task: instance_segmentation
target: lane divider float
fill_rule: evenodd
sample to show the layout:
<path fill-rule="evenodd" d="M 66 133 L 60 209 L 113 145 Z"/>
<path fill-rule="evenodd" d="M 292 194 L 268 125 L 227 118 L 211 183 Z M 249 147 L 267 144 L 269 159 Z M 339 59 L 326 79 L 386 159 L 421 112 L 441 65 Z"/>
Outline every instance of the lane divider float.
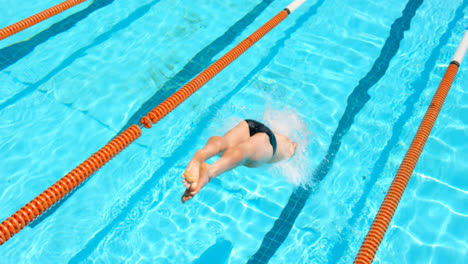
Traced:
<path fill-rule="evenodd" d="M 95 172 L 109 161 L 116 155 L 138 138 L 141 134 L 141 128 L 137 125 L 132 125 L 108 143 L 102 148 L 78 166 L 19 210 L 0 224 L 0 245 L 2 244 L 25 227 L 35 219 L 64 197 L 74 189 L 80 185 Z"/>
<path fill-rule="evenodd" d="M 3 244 L 43 213 L 81 184 L 116 155 L 141 136 L 142 132 L 140 126 L 134 124 L 112 140 L 97 152 L 38 196 L 0 224 L 0 245 Z M 243 41 L 181 88 L 142 118 L 140 122 L 145 128 L 150 128 L 205 84 L 276 26 L 307 0 L 296 0 Z"/>
<path fill-rule="evenodd" d="M 283 20 L 307 0 L 295 0 L 291 4 L 256 31 L 218 60 L 207 68 L 176 92 L 152 110 L 139 121 L 144 127 L 149 128 L 160 120 L 210 80 L 236 59 Z"/>
<path fill-rule="evenodd" d="M 20 21 L 4 28 L 0 29 L 0 40 L 5 39 L 17 33 L 38 23 L 43 21 L 64 11 L 83 2 L 87 0 L 68 0 L 61 3 L 43 11 Z"/>
<path fill-rule="evenodd" d="M 354 263 L 372 263 L 372 262 L 395 212 L 408 183 L 425 145 L 445 100 L 468 48 L 468 27 L 463 38 L 455 53 L 433 98 L 413 140 L 401 164 L 382 204 L 356 257 Z"/>

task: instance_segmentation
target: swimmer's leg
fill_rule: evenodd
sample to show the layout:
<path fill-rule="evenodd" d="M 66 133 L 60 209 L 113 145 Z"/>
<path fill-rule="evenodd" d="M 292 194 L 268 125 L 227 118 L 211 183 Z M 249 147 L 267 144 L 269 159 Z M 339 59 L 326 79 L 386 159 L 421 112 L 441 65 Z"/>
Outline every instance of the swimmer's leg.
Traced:
<path fill-rule="evenodd" d="M 251 162 L 255 162 L 255 166 L 259 166 L 267 162 L 272 158 L 273 152 L 268 136 L 262 132 L 251 137 L 247 140 L 239 144 L 239 145 L 228 148 L 218 160 L 210 166 L 206 163 L 202 163 L 199 172 L 199 177 L 197 185 L 187 183 L 185 180 L 184 183 L 187 189 L 182 197 L 182 202 L 184 203 L 188 200 L 192 199 L 206 184 L 219 175 L 240 165 L 246 165 Z"/>
<path fill-rule="evenodd" d="M 248 139 L 250 136 L 249 128 L 247 122 L 243 121 L 236 126 L 227 132 L 223 137 L 215 136 L 211 137 L 203 148 L 203 149 L 197 151 L 188 165 L 183 175 L 182 176 L 184 184 L 187 183 L 191 184 L 192 183 L 196 185 L 198 181 L 199 175 L 200 165 L 208 159 L 218 154 L 223 152 L 230 147 L 237 145 L 242 142 Z M 195 190 L 197 186 L 193 186 Z"/>
<path fill-rule="evenodd" d="M 238 166 L 243 165 L 250 167 L 257 167 L 270 161 L 273 155 L 273 150 L 268 137 L 265 133 L 258 133 L 251 137 L 247 140 L 236 146 L 228 148 L 224 153 L 221 158 L 211 165 L 208 166 L 208 170 L 207 172 L 209 181 L 217 176 Z"/>

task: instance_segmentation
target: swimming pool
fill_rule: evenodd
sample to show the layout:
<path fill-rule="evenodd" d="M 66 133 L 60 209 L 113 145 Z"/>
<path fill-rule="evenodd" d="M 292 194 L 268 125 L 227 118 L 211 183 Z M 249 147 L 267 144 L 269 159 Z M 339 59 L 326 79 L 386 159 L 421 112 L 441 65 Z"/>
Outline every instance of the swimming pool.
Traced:
<path fill-rule="evenodd" d="M 379 206 L 467 24 L 467 1 L 351 1 L 318 0 L 307 2 L 236 61 L 99 171 L 60 205 L 47 213 L 0 247 L 4 262 L 57 263 L 120 263 L 205 263 L 208 258 L 214 263 L 329 263 L 349 263 L 354 258 Z M 0 43 L 0 138 L 0 187 L 1 219 L 5 219 L 88 157 L 124 128 L 130 125 L 286 6 L 291 1 L 115 1 L 109 0 L 84 3 Z M 463 201 L 467 198 L 468 182 L 463 176 L 467 174 L 467 96 L 463 86 L 468 70 L 462 65 L 411 181 L 375 259 L 375 263 L 462 263 L 467 261 L 467 240 L 468 206 Z M 214 180 L 189 205 L 179 203 L 183 188 L 179 178 L 192 154 L 213 134 L 225 132 L 228 126 L 243 118 L 275 119 L 277 111 L 301 118 L 309 127 L 300 135 L 308 139 L 307 152 L 298 156 L 297 168 L 237 169 Z M 8 14 L 0 18 L 0 28 L 60 2 L 49 0 L 22 9 L 12 2 Z M 298 188 L 280 176 L 286 171 L 291 174 L 308 174 L 314 181 L 310 189 Z"/>

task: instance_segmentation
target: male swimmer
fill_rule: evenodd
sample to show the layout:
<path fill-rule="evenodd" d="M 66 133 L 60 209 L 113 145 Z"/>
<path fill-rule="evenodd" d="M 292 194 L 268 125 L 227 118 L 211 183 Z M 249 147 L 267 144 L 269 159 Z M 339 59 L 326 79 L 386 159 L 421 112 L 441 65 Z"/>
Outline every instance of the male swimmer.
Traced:
<path fill-rule="evenodd" d="M 203 148 L 197 151 L 188 165 L 182 177 L 186 190 L 182 197 L 182 203 L 192 199 L 206 184 L 219 175 L 238 166 L 242 165 L 248 167 L 258 167 L 267 163 L 274 163 L 292 157 L 296 151 L 297 144 L 286 136 L 274 133 L 265 125 L 254 120 L 244 120 L 232 129 L 227 132 L 223 137 L 215 136 L 211 137 Z M 223 154 L 217 161 L 210 165 L 204 161 L 218 154 Z"/>

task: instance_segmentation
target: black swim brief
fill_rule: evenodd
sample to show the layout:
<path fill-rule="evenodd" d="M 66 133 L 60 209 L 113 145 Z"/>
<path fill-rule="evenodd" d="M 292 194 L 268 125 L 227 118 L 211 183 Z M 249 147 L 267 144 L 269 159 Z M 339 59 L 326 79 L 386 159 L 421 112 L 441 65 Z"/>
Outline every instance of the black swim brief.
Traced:
<path fill-rule="evenodd" d="M 271 146 L 272 144 L 273 151 L 273 155 L 275 154 L 277 147 L 277 143 L 276 138 L 272 131 L 266 126 L 258 121 L 252 120 L 247 119 L 246 122 L 248 123 L 250 135 L 251 136 L 255 135 L 257 133 L 265 133 L 268 135 Z"/>

